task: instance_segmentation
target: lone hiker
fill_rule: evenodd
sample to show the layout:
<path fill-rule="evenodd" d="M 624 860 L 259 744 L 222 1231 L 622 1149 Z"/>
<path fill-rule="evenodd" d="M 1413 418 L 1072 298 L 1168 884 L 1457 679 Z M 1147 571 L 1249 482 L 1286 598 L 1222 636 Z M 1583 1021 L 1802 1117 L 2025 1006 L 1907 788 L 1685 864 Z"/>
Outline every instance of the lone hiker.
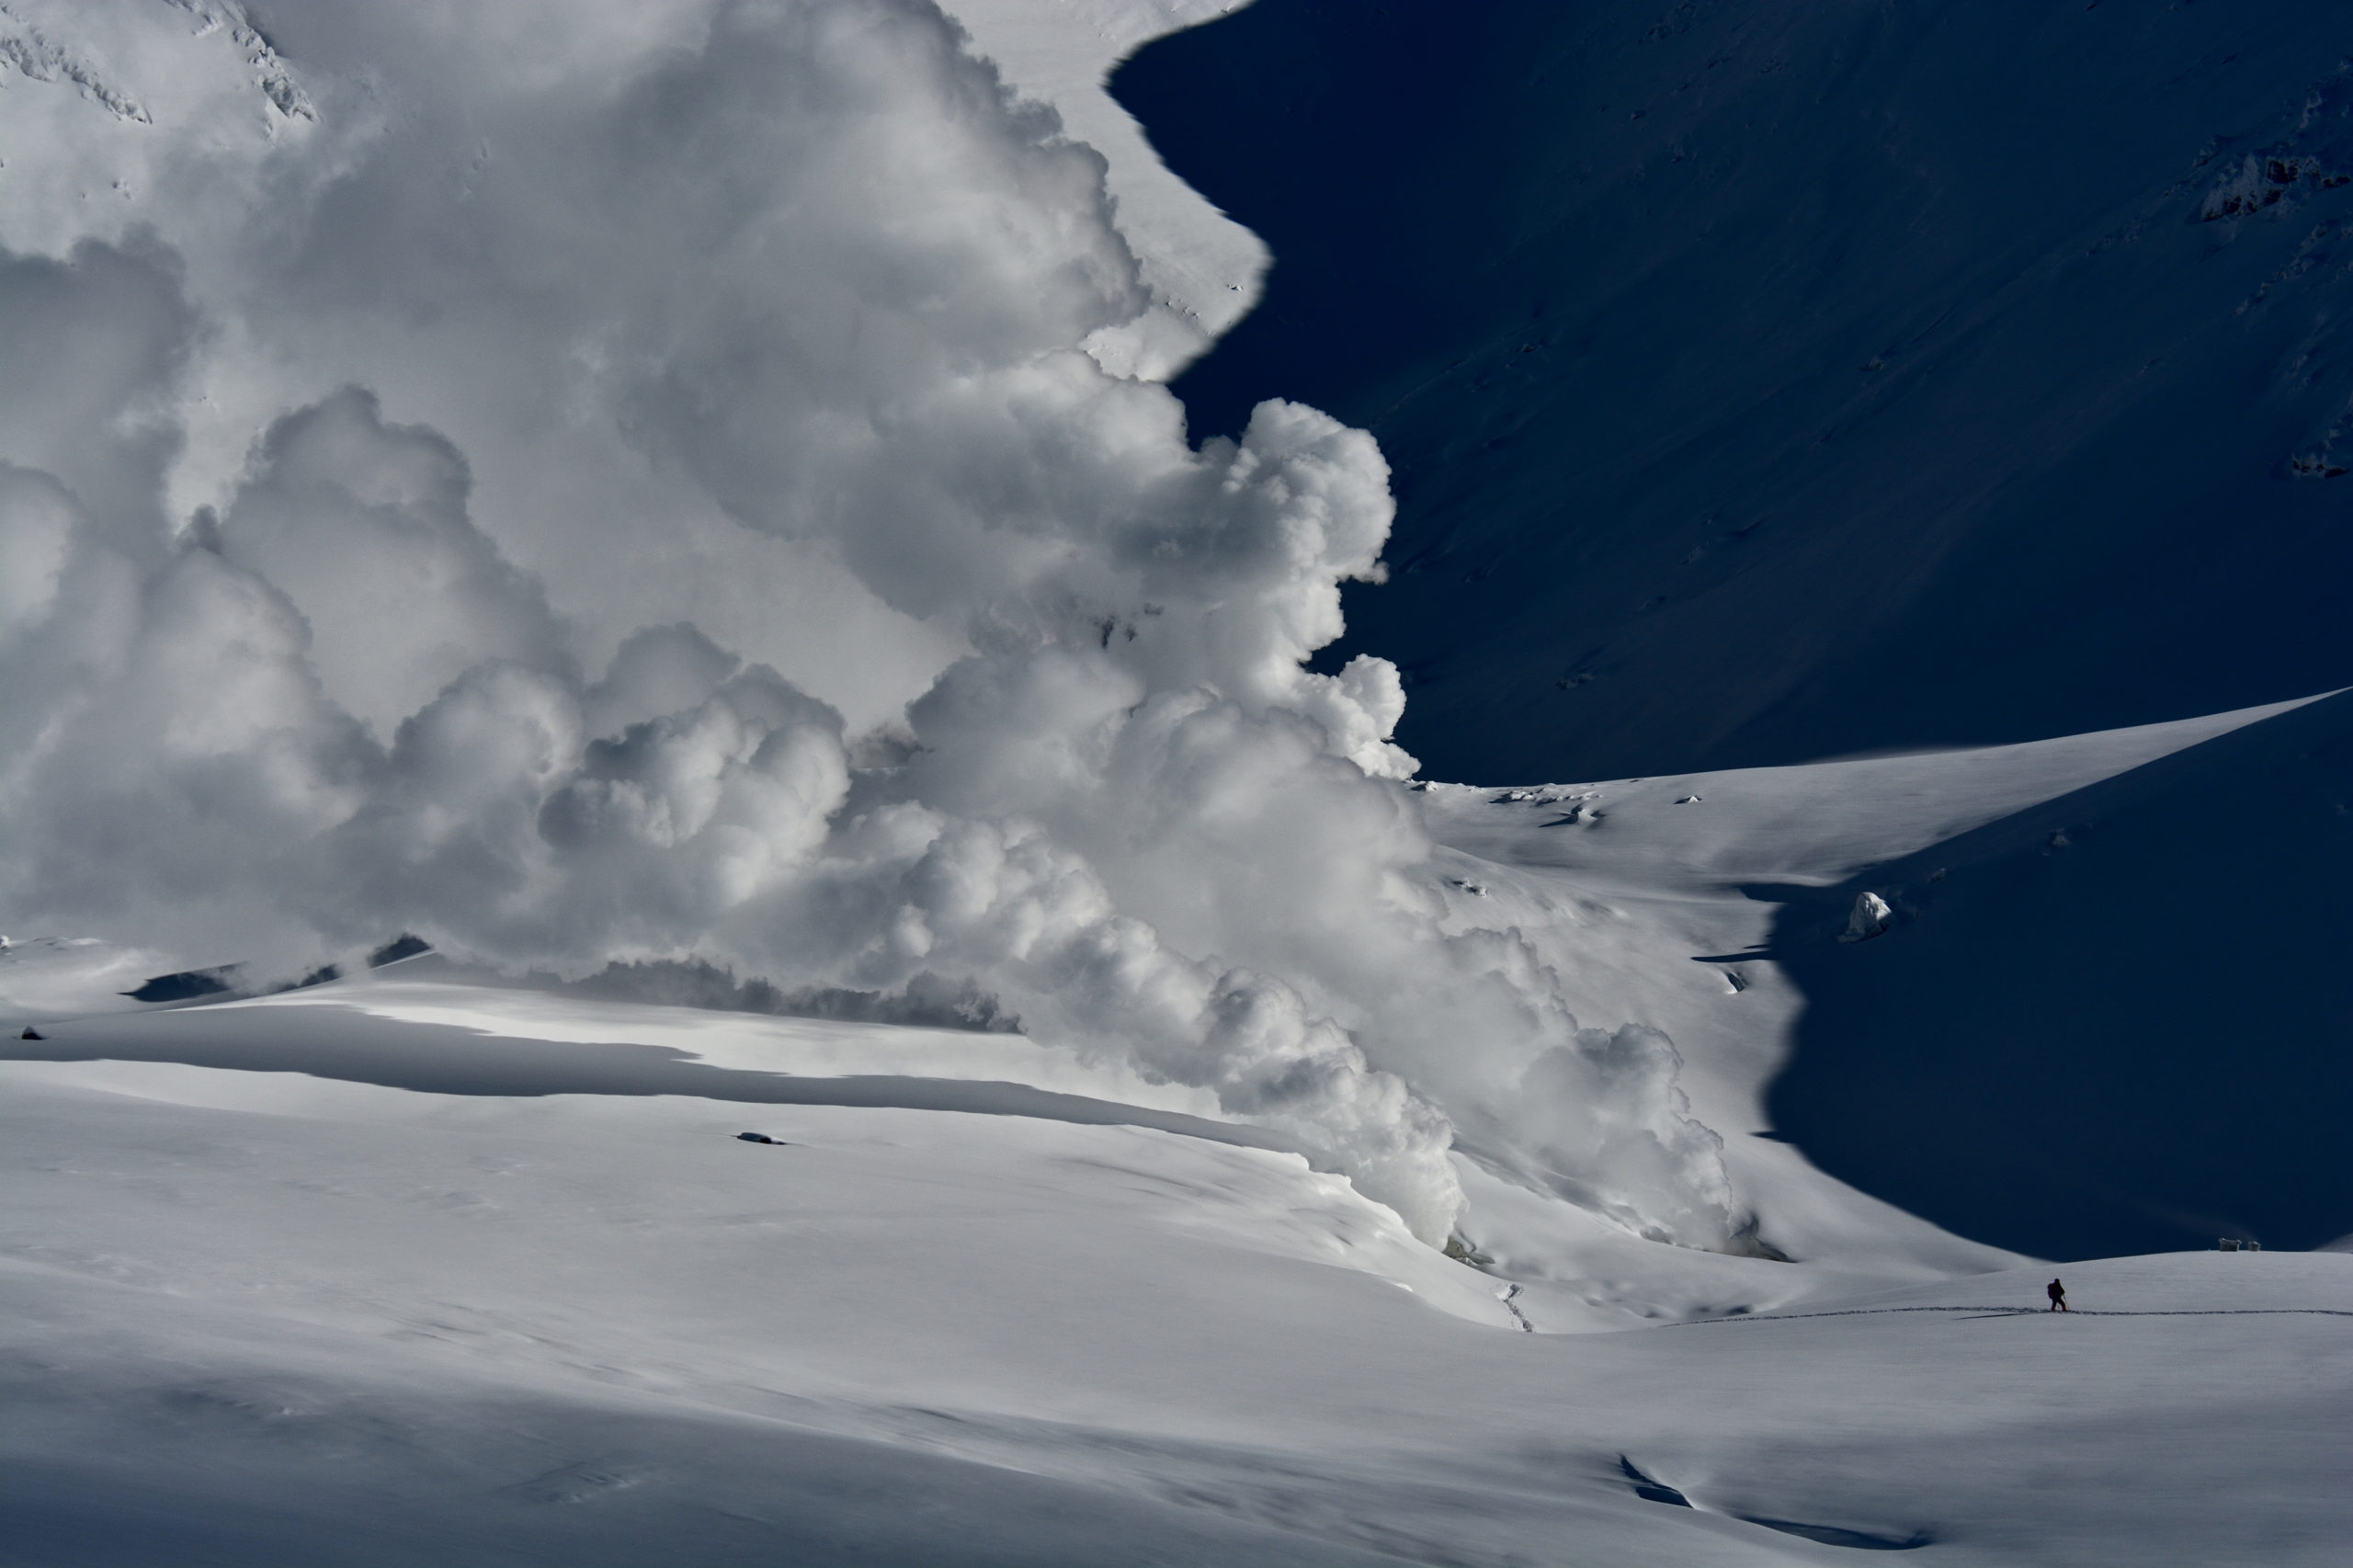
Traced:
<path fill-rule="evenodd" d="M 2045 1289 L 2051 1303 L 2049 1311 L 2059 1312 L 2070 1311 L 2065 1297 L 2064 1288 L 2060 1279 L 2054 1278 Z"/>

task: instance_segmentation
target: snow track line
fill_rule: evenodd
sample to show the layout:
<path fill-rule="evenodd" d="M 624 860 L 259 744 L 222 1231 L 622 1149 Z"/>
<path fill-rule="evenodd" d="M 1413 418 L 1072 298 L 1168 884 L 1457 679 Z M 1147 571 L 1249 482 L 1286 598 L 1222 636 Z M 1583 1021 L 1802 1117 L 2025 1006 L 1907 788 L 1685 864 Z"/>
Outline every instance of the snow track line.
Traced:
<path fill-rule="evenodd" d="M 1870 1309 L 1847 1309 L 1799 1313 L 1745 1313 L 1659 1325 L 1665 1327 L 1703 1326 L 1728 1324 L 1795 1321 L 1816 1318 L 1925 1312 L 1977 1313 L 2005 1317 L 2029 1316 L 2131 1316 L 2318 1315 L 2353 1318 L 2353 1309 L 2071 1309 L 2064 1312 L 2051 1312 L 2049 1309 L 2023 1306 L 1954 1305 L 1950 1306 L 1913 1306 Z"/>

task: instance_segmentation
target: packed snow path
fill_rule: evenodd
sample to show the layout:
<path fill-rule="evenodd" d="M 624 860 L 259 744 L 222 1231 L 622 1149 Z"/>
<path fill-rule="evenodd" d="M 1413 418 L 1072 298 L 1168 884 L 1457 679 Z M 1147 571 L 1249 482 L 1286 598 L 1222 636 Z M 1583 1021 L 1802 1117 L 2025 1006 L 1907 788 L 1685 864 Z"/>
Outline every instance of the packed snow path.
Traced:
<path fill-rule="evenodd" d="M 1945 1313 L 2032 1317 L 2055 1311 L 2070 1316 L 2094 1317 L 2325 1316 L 2353 1318 L 2353 1310 L 2324 1308 L 2174 1308 L 2122 1310 L 2075 1308 L 2053 1309 L 2009 1304 L 1976 1304 L 1840 1309 L 1808 1312 L 1780 1312 L 1699 1320 L 1689 1326 L 1710 1324 L 1776 1322 L 1905 1312 Z"/>

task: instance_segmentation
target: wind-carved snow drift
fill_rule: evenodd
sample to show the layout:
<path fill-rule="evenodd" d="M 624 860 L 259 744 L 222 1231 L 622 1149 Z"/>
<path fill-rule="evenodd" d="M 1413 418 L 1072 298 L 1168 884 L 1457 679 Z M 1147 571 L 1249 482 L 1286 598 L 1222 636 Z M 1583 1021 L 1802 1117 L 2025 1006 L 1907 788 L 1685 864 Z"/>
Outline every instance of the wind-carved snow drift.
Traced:
<path fill-rule="evenodd" d="M 1040 1038 L 1126 1058 L 1313 1144 L 1433 1241 L 1458 1218 L 1451 1119 L 1471 1118 L 1502 1165 L 1661 1238 L 1725 1246 L 1741 1230 L 1714 1137 L 1687 1117 L 1665 1036 L 1580 1028 L 1517 931 L 1449 933 L 1395 727 L 1404 702 L 1395 668 L 1373 657 L 1322 676 L 1304 660 L 1340 633 L 1339 583 L 1377 579 L 1392 507 L 1374 442 L 1307 407 L 1268 402 L 1240 440 L 1188 445 L 1182 408 L 1162 385 L 1110 376 L 1079 346 L 1147 306 L 1094 153 L 1007 92 L 947 19 L 917 0 L 811 0 L 628 10 L 291 6 L 267 40 L 219 5 L 197 20 L 155 0 L 49 7 L 17 6 L 150 113 L 127 122 L 59 80 L 7 83 L 0 294 L 12 369 L 0 381 L 0 632 L 12 695 L 0 712 L 0 889 L 12 926 L 83 930 L 291 969 L 405 929 L 482 960 L 585 975 L 616 961 L 699 958 L 790 987 L 977 981 Z"/>

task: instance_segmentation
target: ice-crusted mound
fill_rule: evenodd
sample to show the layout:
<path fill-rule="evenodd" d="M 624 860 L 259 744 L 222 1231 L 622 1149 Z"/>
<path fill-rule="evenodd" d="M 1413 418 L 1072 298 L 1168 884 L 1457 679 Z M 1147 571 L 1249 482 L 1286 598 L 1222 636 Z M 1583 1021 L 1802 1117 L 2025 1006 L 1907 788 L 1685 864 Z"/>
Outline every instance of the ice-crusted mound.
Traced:
<path fill-rule="evenodd" d="M 1445 935 L 1395 727 L 1404 703 L 1397 670 L 1370 655 L 1324 675 L 1306 660 L 1341 634 L 1340 583 L 1377 579 L 1393 506 L 1374 442 L 1309 407 L 1267 402 L 1240 437 L 1194 444 L 1166 388 L 1109 374 L 1080 345 L 1148 306 L 1095 153 L 1010 93 L 920 0 L 687 1 L 578 23 L 520 69 L 497 13 L 291 7 L 270 57 L 309 114 L 256 108 L 253 59 L 178 13 L 120 0 L 87 28 L 155 118 L 147 142 L 74 131 L 99 106 L 35 80 L 0 97 L 12 158 L 120 165 L 120 205 L 67 204 L 36 178 L 1 199 L 0 317 L 49 347 L 0 389 L 1 654 L 18 684 L 0 721 L 0 900 L 33 922 L 293 974 L 406 929 L 453 955 L 579 979 L 617 964 L 710 962 L 789 993 L 972 987 L 1041 1039 L 1121 1057 L 1310 1143 L 1436 1242 L 1459 1211 L 1449 1108 L 1522 1105 L 1529 1168 L 1649 1233 L 1714 1245 L 1727 1227 L 1721 1172 L 1673 1104 L 1671 1059 L 1647 1035 L 1588 1037 L 1507 937 Z"/>

